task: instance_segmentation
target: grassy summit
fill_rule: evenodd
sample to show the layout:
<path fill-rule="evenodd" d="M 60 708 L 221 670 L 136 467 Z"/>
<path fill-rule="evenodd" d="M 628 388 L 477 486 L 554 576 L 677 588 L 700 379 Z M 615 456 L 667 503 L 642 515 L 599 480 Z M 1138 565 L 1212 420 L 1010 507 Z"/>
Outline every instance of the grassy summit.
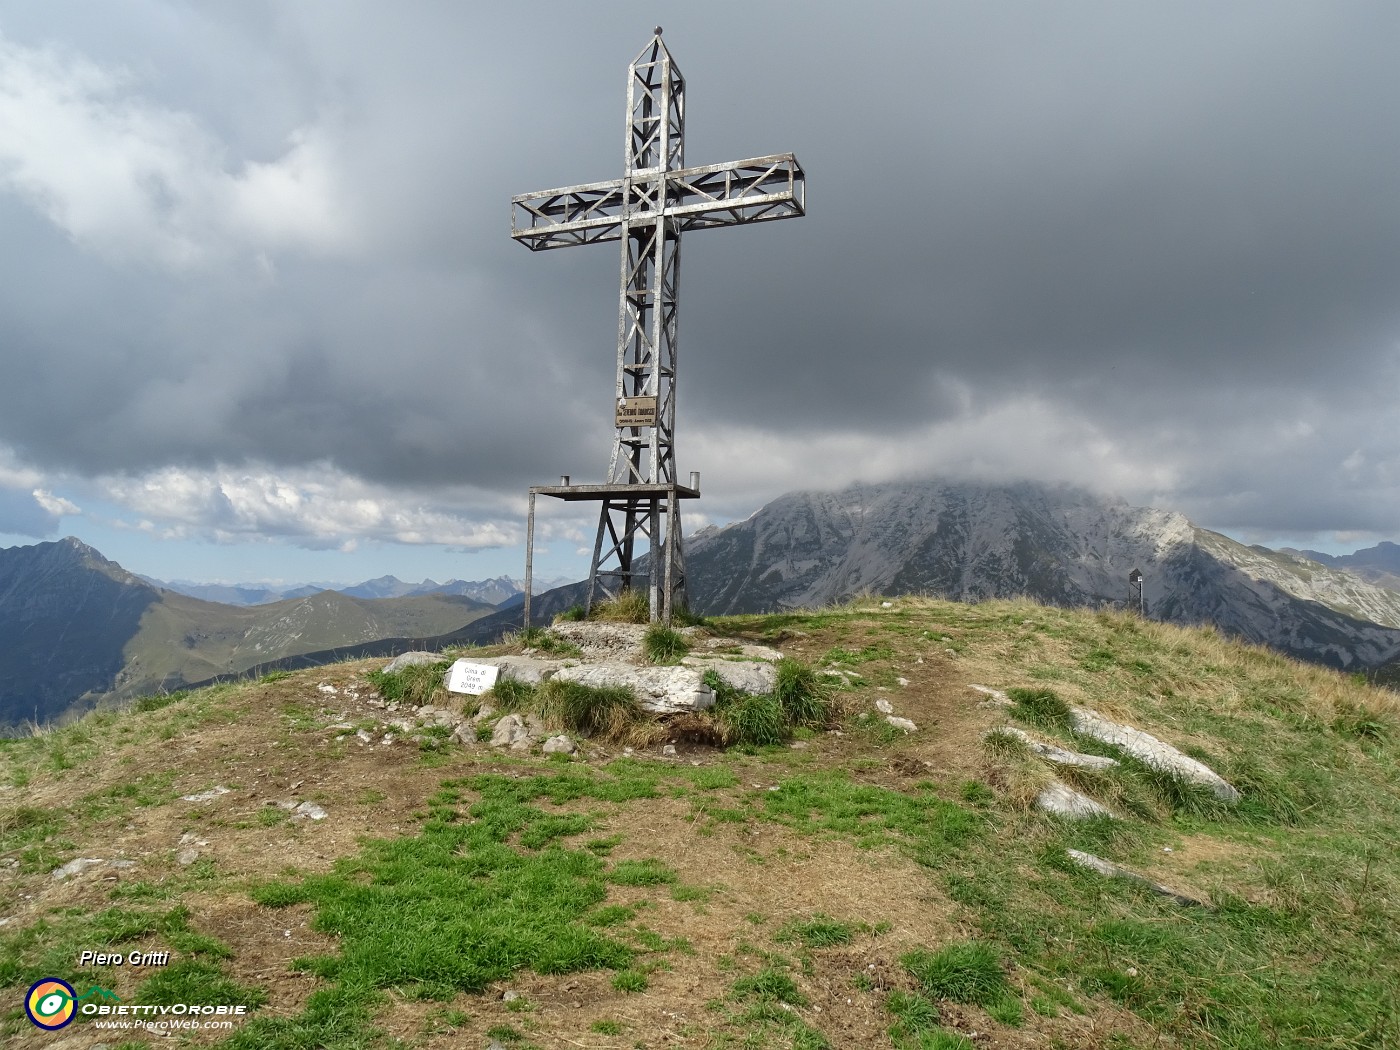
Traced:
<path fill-rule="evenodd" d="M 590 739 L 573 760 L 446 743 L 444 730 L 405 736 L 365 675 L 383 661 L 350 663 L 158 699 L 0 746 L 0 1036 L 19 1047 L 53 1044 L 22 1015 L 24 991 L 42 976 L 113 990 L 124 1003 L 246 1004 L 251 1012 L 228 1032 L 176 1032 L 173 1043 L 238 1047 L 709 1047 L 1154 1047 L 1395 1046 L 1400 1039 L 1400 759 L 1397 697 L 1352 679 L 1198 631 L 1011 601 L 971 605 L 899 598 L 801 614 L 728 618 L 713 625 L 828 674 L 845 720 L 834 733 L 798 726 L 784 743 L 721 749 L 679 741 L 677 756 Z M 1125 817 L 1067 824 L 1030 806 L 1053 770 L 997 726 L 1012 725 L 1071 749 L 1094 750 L 1065 727 L 1069 705 L 1086 706 L 1154 733 L 1214 768 L 1245 796 L 1231 807 L 1137 765 L 1059 774 Z M 1208 903 L 1188 908 L 1068 863 L 1070 847 L 1114 860 Z M 79 966 L 82 950 L 172 952 L 167 967 Z M 117 1045 L 171 1044 L 143 1032 L 100 1032 L 81 1017 L 66 1033 Z M 989 707 L 971 683 L 1007 691 L 1015 707 Z M 919 727 L 912 734 L 888 724 L 877 700 Z M 50 873 L 76 859 L 100 861 L 59 880 Z M 289 811 L 303 801 L 323 807 L 324 821 Z"/>

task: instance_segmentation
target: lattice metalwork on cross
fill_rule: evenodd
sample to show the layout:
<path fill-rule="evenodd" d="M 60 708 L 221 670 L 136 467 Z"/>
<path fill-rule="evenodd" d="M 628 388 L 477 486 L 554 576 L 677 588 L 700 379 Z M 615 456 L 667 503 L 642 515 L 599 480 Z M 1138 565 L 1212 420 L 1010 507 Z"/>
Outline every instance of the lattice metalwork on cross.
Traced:
<path fill-rule="evenodd" d="M 658 30 L 629 68 L 624 173 L 622 178 L 519 195 L 512 199 L 512 237 L 535 251 L 612 241 L 622 241 L 613 446 L 605 484 L 532 487 L 527 545 L 527 584 L 532 570 L 534 496 L 601 501 L 586 604 L 633 587 L 634 559 L 643 540 L 647 547 L 651 616 L 667 622 L 685 600 L 685 577 L 678 499 L 699 498 L 697 475 L 689 487 L 677 484 L 674 437 L 681 234 L 686 231 L 796 217 L 805 214 L 805 172 L 791 153 L 698 167 L 684 167 L 685 82 Z M 529 590 L 527 585 L 525 622 L 529 624 Z"/>

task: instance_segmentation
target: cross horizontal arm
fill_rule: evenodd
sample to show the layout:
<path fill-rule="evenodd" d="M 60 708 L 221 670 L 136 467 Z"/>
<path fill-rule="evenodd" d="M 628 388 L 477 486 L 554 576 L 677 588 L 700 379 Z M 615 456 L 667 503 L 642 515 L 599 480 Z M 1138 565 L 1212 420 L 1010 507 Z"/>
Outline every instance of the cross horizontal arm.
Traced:
<path fill-rule="evenodd" d="M 681 169 L 664 173 L 666 188 L 665 216 L 676 220 L 677 232 L 795 217 L 805 214 L 805 175 L 794 154 L 780 154 L 733 162 Z M 656 219 L 655 180 L 635 177 L 629 180 L 615 180 L 523 194 L 512 199 L 512 237 L 536 251 L 620 239 L 623 219 L 638 224 Z"/>
<path fill-rule="evenodd" d="M 623 206 L 623 179 L 522 194 L 512 198 L 512 237 L 535 251 L 619 239 L 620 214 Z"/>
<path fill-rule="evenodd" d="M 805 175 L 794 154 L 780 154 L 741 161 L 679 170 L 668 175 L 667 215 L 677 218 L 681 230 L 702 229 L 795 217 L 805 215 Z"/>

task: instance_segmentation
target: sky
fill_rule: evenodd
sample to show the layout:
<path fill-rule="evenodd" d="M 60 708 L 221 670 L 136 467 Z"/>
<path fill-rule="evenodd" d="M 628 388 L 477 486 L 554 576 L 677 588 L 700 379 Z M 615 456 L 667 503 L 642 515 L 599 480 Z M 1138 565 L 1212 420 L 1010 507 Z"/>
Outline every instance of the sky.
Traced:
<path fill-rule="evenodd" d="M 522 576 L 525 494 L 530 484 L 603 481 L 612 439 L 618 264 L 616 243 L 534 254 L 510 239 L 511 195 L 621 175 L 627 67 L 658 25 L 687 83 L 686 159 L 692 165 L 795 151 L 807 174 L 807 215 L 795 220 L 689 234 L 684 240 L 676 435 L 679 476 L 700 470 L 704 498 L 687 506 L 686 530 L 745 517 L 785 491 L 923 476 L 1064 482 L 1175 511 L 1241 540 L 1341 552 L 1400 536 L 1400 18 L 1394 2 L 1184 2 L 670 3 L 577 3 L 329 0 L 0 0 L 0 547 L 75 535 L 132 570 L 167 580 L 300 582 Z M 583 505 L 541 500 L 536 571 L 549 577 L 585 574 L 594 525 Z"/>

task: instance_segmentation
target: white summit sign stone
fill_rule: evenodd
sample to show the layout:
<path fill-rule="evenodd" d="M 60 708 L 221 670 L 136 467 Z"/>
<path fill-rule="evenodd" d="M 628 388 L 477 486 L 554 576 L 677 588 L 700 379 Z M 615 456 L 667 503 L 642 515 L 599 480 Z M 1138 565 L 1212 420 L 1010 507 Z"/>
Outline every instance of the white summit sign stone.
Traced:
<path fill-rule="evenodd" d="M 479 695 L 485 692 L 495 684 L 500 668 L 494 664 L 478 663 L 458 658 L 449 670 L 445 687 L 448 691 L 472 695 Z"/>

